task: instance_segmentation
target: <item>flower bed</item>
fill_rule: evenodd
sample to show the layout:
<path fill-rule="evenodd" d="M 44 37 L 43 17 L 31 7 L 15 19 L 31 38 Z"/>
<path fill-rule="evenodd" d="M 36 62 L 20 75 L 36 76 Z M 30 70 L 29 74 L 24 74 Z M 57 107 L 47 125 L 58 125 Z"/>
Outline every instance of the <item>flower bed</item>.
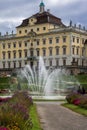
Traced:
<path fill-rule="evenodd" d="M 6 99 L 0 99 L 1 103 L 2 102 L 0 106 L 0 126 L 3 126 L 7 128 L 5 128 L 1 127 L 0 130 L 26 130 L 24 129 L 30 130 L 32 127 L 32 122 L 29 114 L 30 108 L 33 103 L 31 98 L 28 94 L 27 92 L 17 92 L 12 96 L 13 97 L 8 99 L 4 98 Z"/>
<path fill-rule="evenodd" d="M 8 128 L 4 127 L 0 127 L 0 130 L 10 130 Z"/>
<path fill-rule="evenodd" d="M 73 93 L 66 96 L 66 98 L 67 102 L 71 104 L 77 105 L 86 109 L 87 109 L 87 94 L 83 94 Z"/>
<path fill-rule="evenodd" d="M 10 98 L 11 97 L 4 98 L 0 97 L 0 103 L 3 102 L 7 102 Z"/>

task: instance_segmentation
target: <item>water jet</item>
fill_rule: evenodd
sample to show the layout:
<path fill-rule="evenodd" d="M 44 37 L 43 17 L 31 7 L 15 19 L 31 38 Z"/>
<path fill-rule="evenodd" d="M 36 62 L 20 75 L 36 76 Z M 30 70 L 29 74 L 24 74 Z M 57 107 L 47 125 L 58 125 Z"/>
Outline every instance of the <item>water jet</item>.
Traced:
<path fill-rule="evenodd" d="M 20 80 L 20 84 L 22 82 L 24 78 L 27 80 L 28 88 L 28 90 L 30 94 L 33 98 L 44 99 L 64 99 L 68 89 L 68 87 L 72 89 L 71 90 L 75 87 L 76 84 L 78 84 L 75 78 L 71 79 L 73 78 L 70 79 L 70 77 L 65 69 L 58 68 L 53 70 L 48 69 L 48 71 L 46 68 L 44 64 L 43 58 L 41 57 L 39 57 L 39 63 L 38 68 L 37 70 L 35 66 L 31 67 L 30 65 L 26 65 L 23 69 L 22 68 L 18 74 L 18 79 Z M 67 77 L 69 78 L 66 78 Z"/>

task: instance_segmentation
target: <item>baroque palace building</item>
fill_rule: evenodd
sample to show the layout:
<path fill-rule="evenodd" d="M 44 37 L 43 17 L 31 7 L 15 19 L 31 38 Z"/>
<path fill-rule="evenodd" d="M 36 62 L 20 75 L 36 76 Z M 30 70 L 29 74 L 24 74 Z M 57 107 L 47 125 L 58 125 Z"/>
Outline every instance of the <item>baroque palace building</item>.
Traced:
<path fill-rule="evenodd" d="M 35 65 L 37 69 L 38 64 L 39 56 L 42 56 L 44 60 L 45 66 L 52 69 L 60 67 L 66 68 L 71 73 L 75 73 L 86 72 L 87 70 L 87 31 L 84 26 L 83 29 L 80 24 L 78 28 L 75 24 L 73 27 L 71 20 L 69 26 L 64 25 L 61 20 L 61 19 L 57 17 L 50 13 L 50 10 L 45 11 L 45 6 L 43 2 L 41 2 L 39 6 L 39 12 L 26 19 L 24 19 L 20 25 L 16 27 L 16 34 L 8 34 L 7 32 L 5 36 L 0 35 L 0 73 L 6 72 L 7 73 L 11 72 L 16 69 L 23 68 L 26 64 L 30 64 L 31 66 Z"/>

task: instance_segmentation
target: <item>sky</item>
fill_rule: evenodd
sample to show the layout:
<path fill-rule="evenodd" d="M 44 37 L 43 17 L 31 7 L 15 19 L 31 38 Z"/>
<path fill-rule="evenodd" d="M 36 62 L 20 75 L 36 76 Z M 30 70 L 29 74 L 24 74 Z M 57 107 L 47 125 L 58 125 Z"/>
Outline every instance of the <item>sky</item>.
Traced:
<path fill-rule="evenodd" d="M 0 0 L 0 31 L 2 34 L 3 36 L 6 32 L 11 33 L 13 29 L 14 33 L 16 32 L 16 26 L 19 26 L 21 24 L 22 20 L 27 18 L 38 12 L 39 12 L 39 5 L 41 1 L 42 0 Z M 83 28 L 84 25 L 87 30 L 87 0 L 43 0 L 43 1 L 45 5 L 45 10 L 50 9 L 50 13 L 60 18 L 65 25 L 69 25 L 70 20 L 72 20 L 73 25 L 76 24 L 78 26 L 80 23 Z"/>

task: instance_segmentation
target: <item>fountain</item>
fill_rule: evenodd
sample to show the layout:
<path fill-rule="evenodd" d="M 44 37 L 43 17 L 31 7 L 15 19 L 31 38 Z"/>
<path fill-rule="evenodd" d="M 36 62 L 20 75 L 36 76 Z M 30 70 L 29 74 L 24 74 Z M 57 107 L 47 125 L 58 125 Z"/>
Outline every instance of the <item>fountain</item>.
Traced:
<path fill-rule="evenodd" d="M 71 81 L 66 81 L 64 74 L 65 75 L 66 75 L 66 71 L 63 69 L 59 69 L 61 68 L 52 70 L 51 69 L 47 70 L 44 64 L 43 59 L 42 57 L 39 57 L 39 62 L 38 69 L 36 70 L 34 65 L 32 69 L 30 66 L 31 65 L 27 65 L 19 72 L 18 76 L 18 80 L 19 78 L 21 83 L 22 82 L 24 78 L 25 79 L 27 80 L 29 93 L 31 94 L 33 98 L 37 98 L 52 99 L 64 99 L 65 97 L 64 92 L 65 92 L 67 87 L 67 83 Z M 73 81 L 72 84 L 74 83 Z"/>

